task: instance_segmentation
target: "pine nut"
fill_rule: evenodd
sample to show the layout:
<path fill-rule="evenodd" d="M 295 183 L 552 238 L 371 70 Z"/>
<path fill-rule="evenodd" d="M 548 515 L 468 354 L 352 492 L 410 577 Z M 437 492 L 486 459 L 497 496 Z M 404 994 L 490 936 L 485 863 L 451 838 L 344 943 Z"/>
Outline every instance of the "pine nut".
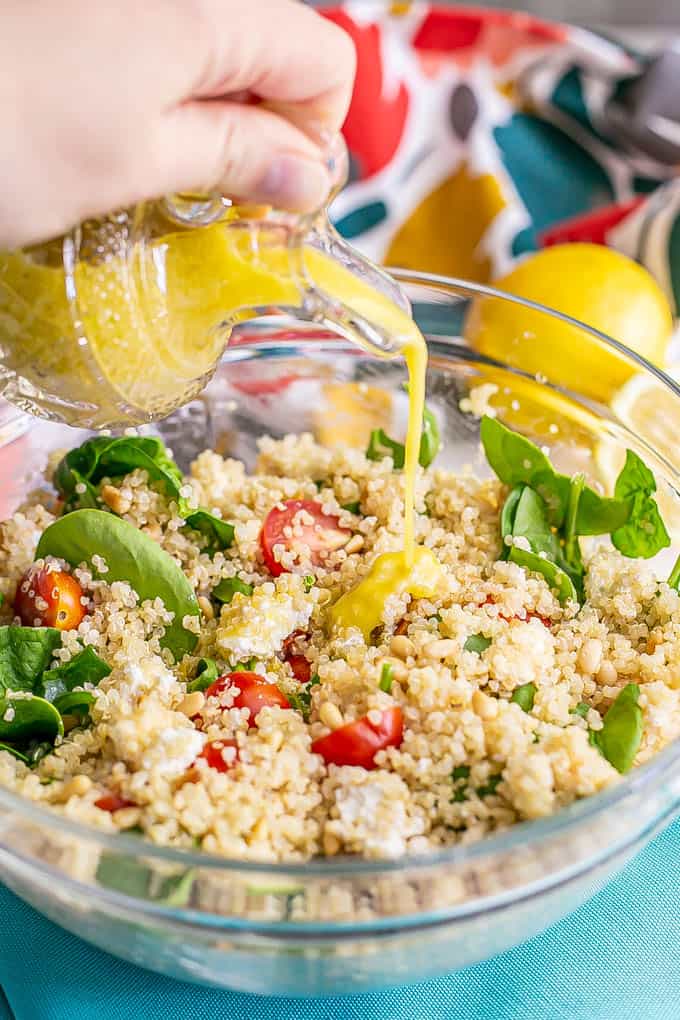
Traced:
<path fill-rule="evenodd" d="M 201 691 L 196 691 L 187 694 L 177 708 L 177 710 L 190 718 L 200 712 L 204 705 L 205 701 L 205 696 Z"/>
<path fill-rule="evenodd" d="M 326 831 L 323 835 L 323 848 L 326 856 L 333 856 L 337 854 L 341 846 L 339 839 L 333 833 Z"/>
<path fill-rule="evenodd" d="M 322 723 L 327 726 L 332 730 L 336 730 L 342 726 L 344 722 L 341 712 L 335 704 L 331 702 L 325 702 L 320 706 L 319 713 L 319 717 Z"/>
<path fill-rule="evenodd" d="M 86 775 L 80 774 L 71 778 L 64 786 L 62 790 L 62 795 L 66 801 L 72 796 L 84 796 L 92 787 L 92 780 Z"/>
<path fill-rule="evenodd" d="M 141 817 L 141 808 L 133 806 L 129 806 L 120 809 L 112 814 L 112 819 L 117 826 L 122 829 L 128 829 L 137 825 Z"/>
<path fill-rule="evenodd" d="M 411 656 L 415 656 L 416 650 L 414 643 L 407 637 L 403 635 L 396 635 L 391 639 L 390 646 L 390 651 L 399 658 L 404 660 Z"/>
<path fill-rule="evenodd" d="M 617 671 L 611 662 L 605 659 L 601 664 L 597 673 L 597 679 L 598 683 L 604 686 L 611 686 L 615 684 L 618 678 Z"/>
<path fill-rule="evenodd" d="M 129 511 L 131 506 L 131 501 L 123 497 L 120 490 L 111 485 L 103 485 L 100 491 L 101 499 L 117 514 L 123 514 Z"/>
<path fill-rule="evenodd" d="M 458 646 L 456 641 L 452 639 L 439 639 L 427 644 L 423 649 L 423 653 L 427 658 L 443 660 L 457 651 Z"/>
<path fill-rule="evenodd" d="M 363 548 L 364 544 L 364 537 L 360 534 L 354 534 L 347 544 L 344 547 L 345 551 L 348 555 L 357 552 Z"/>
<path fill-rule="evenodd" d="M 331 593 L 326 589 L 320 589 L 317 601 L 317 603 L 320 607 L 326 604 L 331 600 Z"/>
<path fill-rule="evenodd" d="M 496 717 L 498 713 L 498 704 L 496 699 L 490 697 L 479 690 L 474 690 L 471 701 L 473 709 L 478 716 L 483 719 L 492 719 Z"/>
<path fill-rule="evenodd" d="M 199 596 L 197 600 L 200 608 L 206 620 L 210 620 L 214 619 L 214 608 L 210 600 L 205 596 Z"/>
<path fill-rule="evenodd" d="M 577 667 L 585 674 L 592 675 L 598 672 L 602 659 L 603 648 L 600 640 L 591 638 L 586 640 L 580 648 L 577 658 Z"/>

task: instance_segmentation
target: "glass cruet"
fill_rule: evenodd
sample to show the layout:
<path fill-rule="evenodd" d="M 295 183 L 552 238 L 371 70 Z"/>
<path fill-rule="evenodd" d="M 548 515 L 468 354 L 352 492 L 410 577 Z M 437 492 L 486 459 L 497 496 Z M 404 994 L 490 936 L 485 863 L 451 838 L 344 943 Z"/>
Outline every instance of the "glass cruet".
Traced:
<path fill-rule="evenodd" d="M 236 205 L 223 196 L 180 195 L 147 202 L 82 224 L 61 238 L 21 250 L 0 253 L 0 395 L 30 413 L 77 426 L 94 428 L 139 425 L 165 416 L 195 397 L 211 378 L 235 323 L 254 316 L 291 313 L 322 323 L 384 355 L 397 354 L 399 343 L 384 311 L 387 306 L 409 309 L 395 282 L 337 236 L 328 219 L 327 206 L 310 216 L 299 216 L 262 207 Z M 346 180 L 346 149 L 337 141 L 328 160 L 334 179 L 334 195 Z"/>

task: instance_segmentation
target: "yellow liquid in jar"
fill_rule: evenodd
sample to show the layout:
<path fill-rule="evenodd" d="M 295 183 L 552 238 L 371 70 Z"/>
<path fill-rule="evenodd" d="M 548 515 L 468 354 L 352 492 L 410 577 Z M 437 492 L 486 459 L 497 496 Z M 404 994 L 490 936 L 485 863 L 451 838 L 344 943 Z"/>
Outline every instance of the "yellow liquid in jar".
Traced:
<path fill-rule="evenodd" d="M 110 255 L 101 261 L 80 259 L 74 269 L 78 318 L 87 344 L 73 344 L 74 297 L 67 292 L 59 247 L 52 262 L 43 256 L 40 262 L 24 252 L 0 254 L 0 324 L 12 323 L 9 364 L 19 375 L 28 364 L 39 366 L 52 391 L 70 399 L 75 384 L 82 402 L 100 406 L 106 392 L 150 415 L 163 414 L 194 394 L 197 379 L 208 378 L 227 341 L 231 326 L 266 307 L 297 307 L 309 282 L 368 323 L 389 333 L 406 360 L 409 377 L 409 409 L 404 471 L 404 551 L 378 556 L 368 575 L 331 610 L 331 620 L 338 626 L 356 625 L 368 636 L 389 594 L 407 591 L 418 597 L 434 594 L 438 565 L 429 550 L 415 550 L 415 488 L 423 417 L 427 353 L 425 341 L 411 318 L 388 298 L 319 250 L 308 246 L 297 252 L 284 245 L 276 228 L 265 223 L 254 233 L 221 221 L 200 229 L 168 232 L 146 245 L 134 246 L 131 258 Z"/>

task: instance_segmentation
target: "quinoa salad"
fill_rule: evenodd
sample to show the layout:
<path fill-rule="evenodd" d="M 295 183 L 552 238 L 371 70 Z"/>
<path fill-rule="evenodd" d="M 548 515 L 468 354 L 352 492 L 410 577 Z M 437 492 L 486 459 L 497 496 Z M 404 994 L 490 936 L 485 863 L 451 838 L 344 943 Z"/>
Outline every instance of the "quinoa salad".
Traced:
<path fill-rule="evenodd" d="M 599 494 L 583 476 L 559 475 L 541 449 L 492 418 L 482 419 L 481 440 L 493 477 L 483 480 L 437 468 L 437 426 L 430 418 L 417 481 L 416 540 L 432 560 L 426 585 L 405 582 L 378 600 L 371 573 L 376 557 L 403 549 L 404 483 L 399 445 L 378 429 L 367 450 L 323 448 L 308 434 L 261 440 L 257 471 L 249 476 L 241 463 L 205 450 L 183 477 L 162 442 L 151 436 L 98 437 L 51 460 L 44 487 L 0 526 L 0 784 L 100 831 L 130 831 L 155 843 L 251 860 L 284 861 L 348 854 L 381 859 L 471 842 L 525 820 L 541 818 L 613 784 L 680 736 L 680 569 L 665 580 L 644 562 L 670 543 L 656 503 L 654 475 L 631 450 L 610 499 Z M 357 626 L 340 609 L 351 597 Z"/>

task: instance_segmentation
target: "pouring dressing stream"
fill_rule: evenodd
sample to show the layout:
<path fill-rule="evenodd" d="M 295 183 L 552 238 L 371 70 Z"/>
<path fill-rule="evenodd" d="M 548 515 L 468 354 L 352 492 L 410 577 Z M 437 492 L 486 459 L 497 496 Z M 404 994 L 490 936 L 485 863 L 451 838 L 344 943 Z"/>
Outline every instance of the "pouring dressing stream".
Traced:
<path fill-rule="evenodd" d="M 94 428 L 138 425 L 164 416 L 195 397 L 210 379 L 236 323 L 259 315 L 291 312 L 322 323 L 380 357 L 404 356 L 409 376 L 409 408 L 404 467 L 404 538 L 402 551 L 378 555 L 364 579 L 330 609 L 331 622 L 338 627 L 358 626 L 367 637 L 380 622 L 386 597 L 401 591 L 420 598 L 433 594 L 440 567 L 430 551 L 415 544 L 415 490 L 425 397 L 426 345 L 395 282 L 343 242 L 330 225 L 325 210 L 304 219 L 264 208 L 237 207 L 221 197 L 176 196 L 82 224 L 67 236 L 26 250 L 0 253 L 0 395 L 31 413 L 81 426 Z M 331 157 L 339 187 L 346 177 L 346 152 Z"/>

